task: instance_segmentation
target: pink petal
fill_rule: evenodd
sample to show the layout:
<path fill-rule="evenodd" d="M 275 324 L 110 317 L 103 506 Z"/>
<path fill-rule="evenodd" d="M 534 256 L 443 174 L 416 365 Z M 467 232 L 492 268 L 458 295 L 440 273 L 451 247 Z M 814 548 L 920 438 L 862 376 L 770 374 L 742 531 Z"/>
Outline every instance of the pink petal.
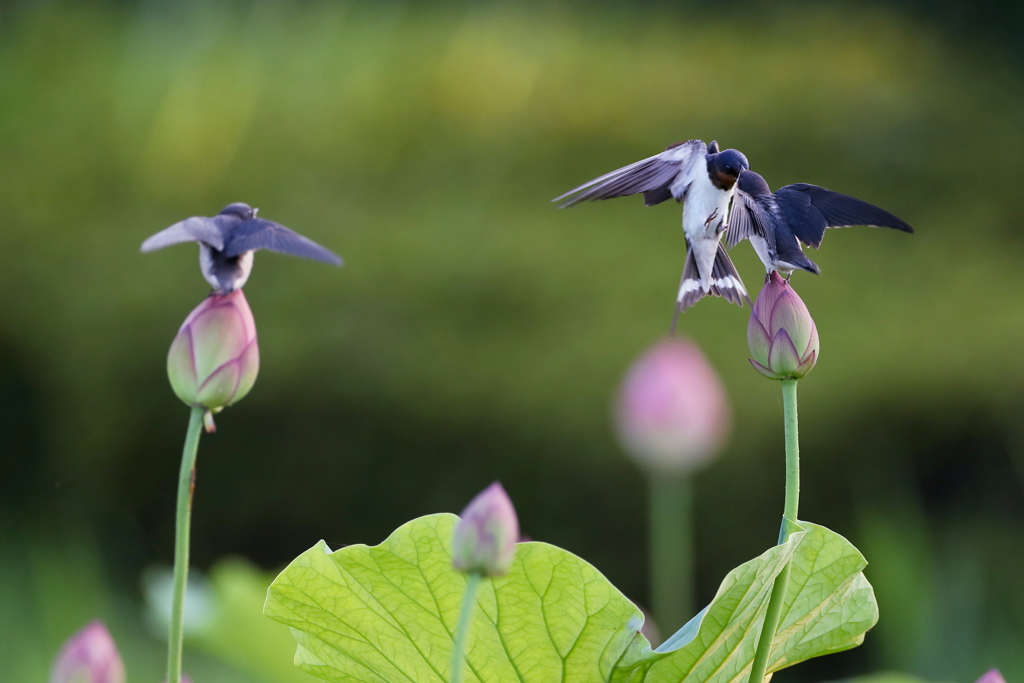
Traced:
<path fill-rule="evenodd" d="M 678 338 L 659 342 L 633 364 L 622 384 L 615 407 L 617 435 L 628 453 L 642 466 L 649 469 L 678 471 L 691 470 L 703 464 L 716 455 L 727 434 L 730 420 L 728 401 L 720 379 L 698 346 L 690 340 Z"/>
<path fill-rule="evenodd" d="M 256 339 L 254 338 L 239 359 L 240 376 L 239 383 L 231 400 L 232 404 L 244 397 L 252 388 L 257 378 L 259 367 L 259 351 Z"/>
<path fill-rule="evenodd" d="M 778 273 L 777 271 L 773 271 L 770 275 L 767 283 L 765 284 L 753 306 L 753 312 L 763 324 L 767 326 L 777 299 L 789 286 Z"/>
<path fill-rule="evenodd" d="M 779 330 L 773 339 L 769 355 L 768 367 L 771 371 L 784 377 L 792 376 L 800 364 L 800 359 L 793 344 L 785 330 Z"/>
<path fill-rule="evenodd" d="M 196 376 L 201 383 L 227 362 L 238 358 L 249 342 L 245 320 L 235 305 L 220 305 L 208 308 L 193 320 L 191 326 L 196 363 Z"/>
<path fill-rule="evenodd" d="M 486 576 L 500 576 L 507 572 L 513 562 L 519 535 L 518 519 L 513 505 L 500 483 L 495 482 L 472 500 L 462 512 L 453 536 L 453 563 L 456 568 L 468 572 L 479 572 Z"/>
<path fill-rule="evenodd" d="M 55 660 L 50 679 L 51 683 L 74 683 L 80 681 L 88 683 L 125 683 L 125 671 L 123 661 L 109 632 L 103 623 L 97 620 L 92 622 L 75 634 L 67 641 Z"/>
<path fill-rule="evenodd" d="M 795 348 L 802 351 L 807 348 L 813 326 L 813 322 L 807 308 L 800 298 L 792 289 L 787 287 L 786 291 L 779 295 L 772 311 L 770 323 L 768 327 L 769 332 L 773 337 L 781 329 L 786 331 Z"/>
<path fill-rule="evenodd" d="M 168 354 L 167 365 L 168 376 L 173 390 L 178 397 L 187 404 L 193 404 L 198 389 L 194 362 L 192 338 L 189 328 L 185 326 L 178 334 L 173 341 Z"/>
<path fill-rule="evenodd" d="M 754 368 L 759 372 L 770 379 L 777 380 L 783 379 L 783 377 L 773 372 L 766 367 L 763 366 L 752 359 L 749 359 L 749 361 Z"/>
<path fill-rule="evenodd" d="M 771 345 L 771 339 L 763 325 L 757 320 L 756 316 L 751 315 L 748 324 L 747 336 L 748 344 L 751 354 L 757 362 L 763 365 L 768 362 L 769 353 Z"/>
<path fill-rule="evenodd" d="M 241 368 L 239 360 L 232 360 L 217 368 L 199 387 L 196 403 L 211 408 L 218 408 L 229 405 L 237 390 L 241 374 Z"/>
<path fill-rule="evenodd" d="M 817 351 L 812 351 L 808 357 L 803 361 L 794 374 L 795 378 L 801 378 L 811 371 L 816 363 L 817 355 Z"/>
<path fill-rule="evenodd" d="M 1007 683 L 998 669 L 993 668 L 984 674 L 976 683 Z"/>
<path fill-rule="evenodd" d="M 819 351 L 820 347 L 818 335 L 815 324 L 812 323 L 812 330 L 806 347 L 802 355 L 806 358 L 808 354 L 813 353 L 817 355 Z"/>

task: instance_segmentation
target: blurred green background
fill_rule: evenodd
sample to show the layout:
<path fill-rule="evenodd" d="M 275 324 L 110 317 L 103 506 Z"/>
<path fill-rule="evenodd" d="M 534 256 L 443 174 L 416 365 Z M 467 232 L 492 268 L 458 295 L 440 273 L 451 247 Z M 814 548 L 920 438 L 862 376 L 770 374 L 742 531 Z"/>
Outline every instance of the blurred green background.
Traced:
<path fill-rule="evenodd" d="M 313 681 L 293 669 L 288 631 L 258 615 L 269 575 L 322 537 L 332 546 L 377 542 L 414 515 L 457 510 L 492 479 L 501 479 L 517 504 L 524 533 L 581 554 L 641 605 L 647 600 L 643 479 L 617 448 L 609 422 L 610 401 L 628 364 L 667 331 L 685 250 L 676 203 L 645 209 L 637 197 L 559 211 L 548 200 L 585 180 L 693 137 L 741 149 L 772 186 L 809 181 L 883 205 L 918 228 L 916 236 L 864 228 L 830 232 L 816 254 L 822 276 L 797 273 L 792 280 L 817 320 L 823 354 L 800 388 L 804 487 L 802 516 L 843 533 L 866 553 L 882 616 L 862 648 L 795 667 L 773 680 L 800 683 L 895 669 L 935 681 L 968 681 L 999 665 L 1009 681 L 1024 680 L 1024 332 L 1020 160 L 1024 145 L 1024 73 L 1013 28 L 975 32 L 985 2 L 959 13 L 854 1 L 831 4 L 486 3 L 154 2 L 137 3 L 21 3 L 0 8 L 0 680 L 13 683 L 43 681 L 62 640 L 94 616 L 106 619 L 124 654 L 131 681 L 162 681 L 163 644 L 144 628 L 143 571 L 171 563 L 176 475 L 187 416 L 164 377 L 166 352 L 179 324 L 207 292 L 191 244 L 141 256 L 140 241 L 175 221 L 243 200 L 345 256 L 344 270 L 261 252 L 246 292 L 259 326 L 262 369 L 253 393 L 217 418 L 219 430 L 201 443 L 192 545 L 194 565 L 209 576 L 214 614 L 192 639 L 185 663 L 197 683 Z M 747 365 L 746 311 L 709 299 L 681 317 L 680 330 L 698 341 L 723 376 L 734 407 L 734 436 L 720 461 L 697 477 L 699 598 L 706 603 L 727 571 L 774 543 L 783 501 L 781 393 Z M 748 245 L 733 254 L 749 288 L 757 291 L 763 271 Z"/>

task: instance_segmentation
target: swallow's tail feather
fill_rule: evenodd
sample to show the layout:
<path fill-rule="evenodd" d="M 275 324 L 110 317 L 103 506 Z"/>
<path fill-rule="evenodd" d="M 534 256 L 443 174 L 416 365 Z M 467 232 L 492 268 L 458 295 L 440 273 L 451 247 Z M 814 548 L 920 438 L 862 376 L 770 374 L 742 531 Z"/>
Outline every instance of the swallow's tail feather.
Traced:
<path fill-rule="evenodd" d="M 677 297 L 677 312 L 681 312 L 691 307 L 707 294 L 703 286 L 693 250 L 688 245 L 687 253 L 680 285 Z"/>
<path fill-rule="evenodd" d="M 780 267 L 784 266 L 788 270 L 799 269 L 816 274 L 820 274 L 820 269 L 818 265 L 812 261 L 798 248 L 792 250 L 788 250 L 778 255 L 777 261 Z"/>
<path fill-rule="evenodd" d="M 679 314 L 691 307 L 707 294 L 702 284 L 694 253 L 687 242 L 687 252 L 681 281 L 677 296 L 676 304 L 669 335 L 674 335 Z"/>
<path fill-rule="evenodd" d="M 687 255 L 681 281 L 677 296 L 676 308 L 671 328 L 673 334 L 679 314 L 691 307 L 706 295 L 719 296 L 742 307 L 744 301 L 751 305 L 745 286 L 723 245 L 719 242 L 708 289 L 703 286 L 693 251 L 688 244 Z"/>
<path fill-rule="evenodd" d="M 722 297 L 728 301 L 742 307 L 745 300 L 748 305 L 752 305 L 745 287 L 740 276 L 726 250 L 723 244 L 719 243 L 712 271 L 711 294 Z"/>

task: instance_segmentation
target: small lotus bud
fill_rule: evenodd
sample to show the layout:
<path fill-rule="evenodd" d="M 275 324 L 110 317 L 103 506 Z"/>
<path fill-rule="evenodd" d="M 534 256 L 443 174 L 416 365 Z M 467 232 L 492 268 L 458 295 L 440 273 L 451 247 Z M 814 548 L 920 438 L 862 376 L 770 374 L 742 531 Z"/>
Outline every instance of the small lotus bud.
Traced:
<path fill-rule="evenodd" d="M 815 324 L 802 300 L 777 271 L 773 271 L 754 304 L 748 326 L 748 344 L 752 357 L 751 364 L 766 377 L 777 380 L 802 378 L 814 367 L 819 353 L 819 341 Z"/>
<path fill-rule="evenodd" d="M 190 406 L 201 406 L 214 411 L 233 404 L 245 396 L 255 383 L 259 366 L 259 356 L 254 318 L 242 290 L 238 289 L 224 295 L 212 294 L 190 313 L 181 327 L 171 346 L 168 357 L 168 374 L 173 390 L 180 399 Z"/>
<path fill-rule="evenodd" d="M 730 412 L 726 395 L 720 379 L 697 345 L 688 340 L 670 339 L 657 344 L 631 366 L 621 389 L 616 406 L 616 425 L 619 438 L 628 453 L 645 469 L 654 472 L 687 473 L 707 463 L 719 452 L 728 432 Z"/>
<path fill-rule="evenodd" d="M 495 482 L 474 498 L 462 512 L 453 537 L 453 565 L 463 572 L 476 572 L 488 577 L 501 576 L 507 572 L 513 561 L 519 534 L 518 520 L 512 503 L 500 483 Z"/>
<path fill-rule="evenodd" d="M 1007 683 L 999 670 L 994 668 L 987 672 L 978 679 L 976 683 Z"/>
<path fill-rule="evenodd" d="M 87 625 L 68 640 L 59 653 L 52 668 L 50 683 L 124 683 L 126 678 L 123 661 L 107 628 L 101 621 L 96 620 Z"/>

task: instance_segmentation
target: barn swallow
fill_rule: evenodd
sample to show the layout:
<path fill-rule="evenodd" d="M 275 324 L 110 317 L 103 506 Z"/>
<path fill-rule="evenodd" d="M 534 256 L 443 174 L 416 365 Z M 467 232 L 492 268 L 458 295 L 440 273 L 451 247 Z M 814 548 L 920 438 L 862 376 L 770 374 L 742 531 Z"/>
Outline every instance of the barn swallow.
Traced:
<path fill-rule="evenodd" d="M 597 178 L 574 189 L 553 200 L 563 208 L 582 202 L 643 193 L 646 206 L 651 206 L 672 198 L 683 203 L 682 225 L 687 245 L 687 254 L 676 304 L 676 315 L 693 305 L 708 293 L 742 306 L 743 299 L 749 300 L 745 286 L 721 242 L 722 235 L 726 230 L 730 203 L 737 178 L 749 165 L 745 155 L 731 148 L 720 152 L 716 141 L 707 146 L 701 139 L 671 145 L 663 152 Z"/>
<path fill-rule="evenodd" d="M 141 252 L 149 252 L 171 245 L 191 241 L 199 242 L 201 272 L 217 293 L 225 294 L 244 286 L 251 273 L 255 250 L 264 249 L 321 261 L 339 266 L 343 263 L 340 257 L 316 243 L 279 224 L 256 216 L 258 210 L 244 203 L 234 203 L 227 206 L 215 217 L 192 217 L 179 222 L 148 238 L 141 246 Z"/>
<path fill-rule="evenodd" d="M 747 238 L 768 272 L 777 271 L 788 277 L 797 269 L 819 274 L 820 268 L 803 253 L 800 242 L 816 249 L 820 246 L 826 228 L 858 226 L 887 227 L 911 233 L 915 230 L 898 217 L 864 201 L 817 186 L 803 183 L 788 185 L 773 193 L 761 175 L 745 169 L 738 178 L 726 240 L 730 248 Z"/>

